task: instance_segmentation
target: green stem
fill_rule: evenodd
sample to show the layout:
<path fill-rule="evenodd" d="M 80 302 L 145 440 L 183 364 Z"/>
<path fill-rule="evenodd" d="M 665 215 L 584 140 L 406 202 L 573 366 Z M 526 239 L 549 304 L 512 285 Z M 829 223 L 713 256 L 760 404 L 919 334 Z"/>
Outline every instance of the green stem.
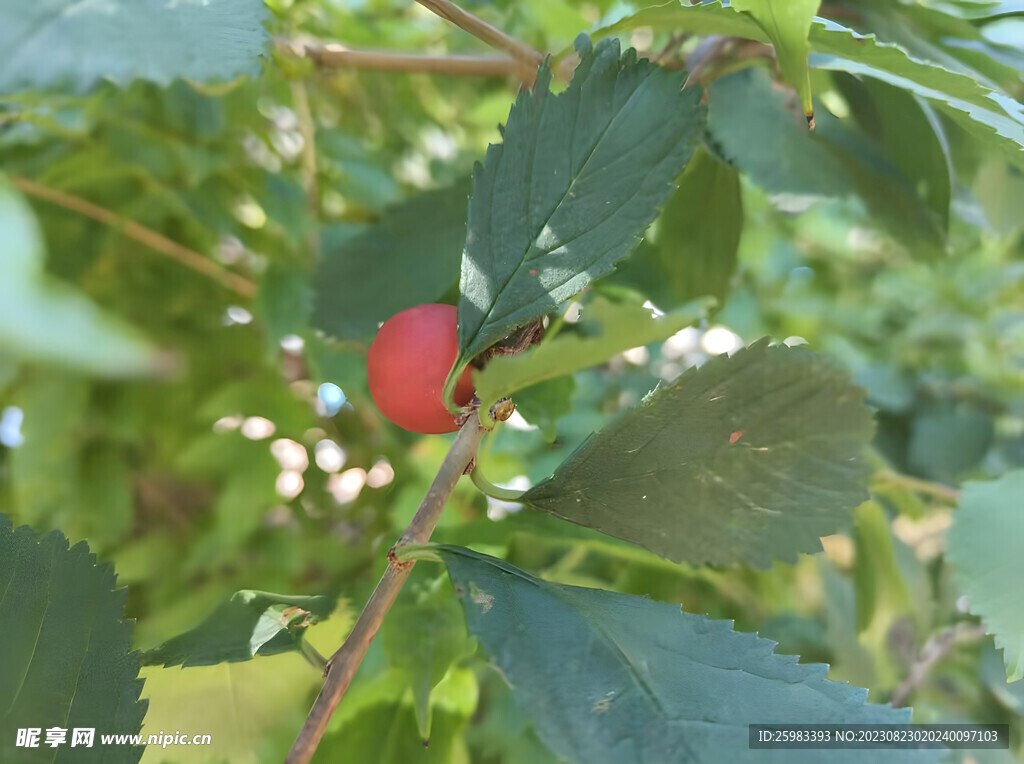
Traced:
<path fill-rule="evenodd" d="M 954 504 L 959 502 L 960 492 L 955 488 L 939 483 L 893 472 L 882 472 L 875 475 L 877 481 L 943 500 Z"/>
<path fill-rule="evenodd" d="M 554 339 L 566 323 L 566 316 L 568 312 L 577 301 L 575 299 L 571 299 L 565 309 L 555 319 L 551 321 L 545 332 L 544 341 L 548 342 Z"/>
<path fill-rule="evenodd" d="M 486 495 L 499 500 L 511 502 L 520 502 L 525 492 L 512 489 L 503 488 L 493 484 L 484 477 L 478 465 L 469 474 L 474 485 L 482 492 Z"/>
<path fill-rule="evenodd" d="M 318 672 L 322 673 L 327 665 L 327 659 L 316 650 L 309 642 L 306 638 L 302 637 L 299 640 L 299 652 Z"/>
<path fill-rule="evenodd" d="M 445 381 L 443 389 L 442 400 L 447 408 L 453 415 L 457 415 L 462 412 L 462 408 L 454 400 L 454 394 L 459 379 L 469 362 L 460 355 L 457 358 Z"/>

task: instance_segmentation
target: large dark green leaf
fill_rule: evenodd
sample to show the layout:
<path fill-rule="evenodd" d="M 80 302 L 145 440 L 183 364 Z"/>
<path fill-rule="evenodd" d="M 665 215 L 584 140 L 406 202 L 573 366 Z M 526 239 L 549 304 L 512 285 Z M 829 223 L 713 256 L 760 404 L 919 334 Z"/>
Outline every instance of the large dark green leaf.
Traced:
<path fill-rule="evenodd" d="M 243 590 L 235 593 L 197 627 L 143 653 L 144 665 L 185 666 L 213 665 L 217 663 L 249 660 L 258 654 L 266 656 L 301 649 L 305 629 L 328 617 L 334 609 L 335 601 L 328 596 L 289 596 L 249 590 Z"/>
<path fill-rule="evenodd" d="M 877 145 L 824 110 L 819 110 L 817 130 L 811 134 L 803 124 L 803 118 L 785 103 L 786 95 L 775 91 L 765 73 L 750 69 L 716 80 L 709 89 L 709 135 L 713 146 L 726 158 L 767 191 L 783 200 L 789 197 L 842 197 L 859 193 L 878 221 L 912 251 L 933 254 L 940 251 L 942 242 L 938 216 L 927 207 L 909 180 L 903 177 L 896 166 L 886 160 Z"/>
<path fill-rule="evenodd" d="M 269 13 L 261 0 L 220 0 L 213 2 L 190 0 L 175 2 L 112 0 L 101 3 L 84 3 L 73 0 L 53 0 L 49 2 L 4 3 L 0 8 L 0 91 L 10 93 L 22 88 L 46 88 L 65 85 L 82 91 L 105 77 L 123 85 L 140 78 L 166 85 L 178 77 L 204 82 L 231 79 L 239 75 L 259 73 L 259 58 L 269 37 L 263 25 Z"/>
<path fill-rule="evenodd" d="M 1016 470 L 992 482 L 972 482 L 966 484 L 949 533 L 947 557 L 956 570 L 955 578 L 969 601 L 971 612 L 983 617 L 988 632 L 994 634 L 996 646 L 1002 650 L 1008 681 L 1024 679 L 1024 592 L 1018 583 L 1024 578 L 1024 557 L 1021 553 L 1022 517 L 1021 507 L 1024 503 L 1024 470 Z"/>
<path fill-rule="evenodd" d="M 704 118 L 698 89 L 680 91 L 683 75 L 666 71 L 645 60 L 638 62 L 632 49 L 621 55 L 617 40 L 603 40 L 594 49 L 583 35 L 576 41 L 581 60 L 569 88 L 556 96 L 549 90 L 551 71 L 543 65 L 534 90 L 520 93 L 509 115 L 503 144 L 489 146 L 483 165 L 476 168 L 463 257 L 459 314 L 460 367 L 488 346 L 567 299 L 610 270 L 632 248 L 671 191 L 671 182 L 684 167 Z"/>
<path fill-rule="evenodd" d="M 822 761 L 822 751 L 749 750 L 748 723 L 902 723 L 909 720 L 909 710 L 866 704 L 867 691 L 825 679 L 826 665 L 797 663 L 797 657 L 773 654 L 774 642 L 732 630 L 731 623 L 683 612 L 677 606 L 635 596 L 544 582 L 505 562 L 458 547 L 438 547 L 464 607 L 468 627 L 509 682 L 520 706 L 529 713 L 543 742 L 568 761 L 595 764 L 758 762 Z M 936 761 L 940 751 L 886 751 L 886 762 Z M 864 751 L 829 750 L 828 761 L 864 762 Z"/>
<path fill-rule="evenodd" d="M 142 748 L 99 746 L 100 733 L 135 734 L 140 730 L 148 703 L 139 700 L 143 682 L 137 678 L 140 665 L 139 655 L 130 651 L 132 623 L 121 620 L 127 589 L 114 590 L 115 577 L 109 565 L 99 565 L 84 541 L 69 549 L 67 538 L 55 531 L 40 538 L 26 525 L 15 529 L 6 515 L 0 515 L 0 670 L 0 747 L 5 762 L 138 762 Z M 67 729 L 67 744 L 57 748 L 15 748 L 15 732 L 20 728 L 53 728 Z M 74 728 L 93 728 L 97 734 L 94 748 L 69 747 Z"/>
<path fill-rule="evenodd" d="M 438 300 L 458 279 L 458 263 L 466 233 L 466 209 L 469 181 L 441 189 L 424 192 L 386 210 L 376 224 L 326 252 L 315 281 L 316 301 L 313 323 L 331 335 L 345 339 L 363 339 L 373 336 L 379 323 L 408 307 Z"/>
<path fill-rule="evenodd" d="M 708 90 L 709 107 L 708 130 L 713 148 L 768 192 L 777 195 L 824 197 L 842 196 L 853 191 L 851 179 L 843 164 L 834 157 L 818 135 L 809 133 L 802 117 L 785 106 L 785 94 L 772 90 L 769 78 L 751 69 L 717 79 Z"/>
<path fill-rule="evenodd" d="M 584 442 L 550 477 L 525 493 L 522 502 L 565 519 L 641 545 L 667 558 L 695 563 L 769 565 L 773 559 L 795 560 L 798 553 L 820 551 L 820 537 L 834 532 L 848 522 L 850 510 L 868 497 L 864 482 L 868 469 L 859 454 L 872 435 L 871 415 L 863 402 L 863 390 L 852 385 L 846 372 L 806 349 L 770 345 L 763 339 L 731 357 L 720 356 L 684 373 L 666 388 L 657 391 L 626 416 Z"/>

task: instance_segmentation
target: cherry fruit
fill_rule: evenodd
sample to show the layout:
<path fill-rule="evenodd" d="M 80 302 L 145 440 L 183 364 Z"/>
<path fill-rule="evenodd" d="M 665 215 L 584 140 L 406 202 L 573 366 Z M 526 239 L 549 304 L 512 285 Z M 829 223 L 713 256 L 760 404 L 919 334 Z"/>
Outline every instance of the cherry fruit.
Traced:
<path fill-rule="evenodd" d="M 367 364 L 369 390 L 378 408 L 393 423 L 411 432 L 435 434 L 455 431 L 457 427 L 454 416 L 447 410 L 442 397 L 444 383 L 458 352 L 457 331 L 457 308 L 442 304 L 424 304 L 407 309 L 393 316 L 382 325 L 369 349 Z M 456 404 L 464 405 L 470 401 L 474 392 L 471 371 L 468 366 L 460 377 L 454 395 Z"/>

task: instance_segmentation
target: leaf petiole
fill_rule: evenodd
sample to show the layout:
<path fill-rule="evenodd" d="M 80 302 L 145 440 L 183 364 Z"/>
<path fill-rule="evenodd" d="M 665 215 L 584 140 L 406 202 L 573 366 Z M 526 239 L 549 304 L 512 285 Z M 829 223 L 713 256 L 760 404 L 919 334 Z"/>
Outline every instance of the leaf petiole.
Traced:
<path fill-rule="evenodd" d="M 501 487 L 494 484 L 487 480 L 477 465 L 470 474 L 471 479 L 474 485 L 482 492 L 489 497 L 503 501 L 514 502 L 520 502 L 525 492 Z"/>

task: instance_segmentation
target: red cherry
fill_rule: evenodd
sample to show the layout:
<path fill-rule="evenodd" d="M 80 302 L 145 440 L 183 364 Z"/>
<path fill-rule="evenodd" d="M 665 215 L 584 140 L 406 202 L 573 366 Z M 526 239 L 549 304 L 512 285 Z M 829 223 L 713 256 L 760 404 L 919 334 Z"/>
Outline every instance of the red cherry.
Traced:
<path fill-rule="evenodd" d="M 457 427 L 454 416 L 445 407 L 442 397 L 444 383 L 458 352 L 457 333 L 457 308 L 442 304 L 424 304 L 407 309 L 393 316 L 382 325 L 370 347 L 367 360 L 368 383 L 373 399 L 380 410 L 390 421 L 411 432 L 436 434 L 454 431 Z M 474 392 L 471 371 L 467 366 L 459 379 L 454 395 L 456 404 L 464 405 L 470 401 Z"/>

